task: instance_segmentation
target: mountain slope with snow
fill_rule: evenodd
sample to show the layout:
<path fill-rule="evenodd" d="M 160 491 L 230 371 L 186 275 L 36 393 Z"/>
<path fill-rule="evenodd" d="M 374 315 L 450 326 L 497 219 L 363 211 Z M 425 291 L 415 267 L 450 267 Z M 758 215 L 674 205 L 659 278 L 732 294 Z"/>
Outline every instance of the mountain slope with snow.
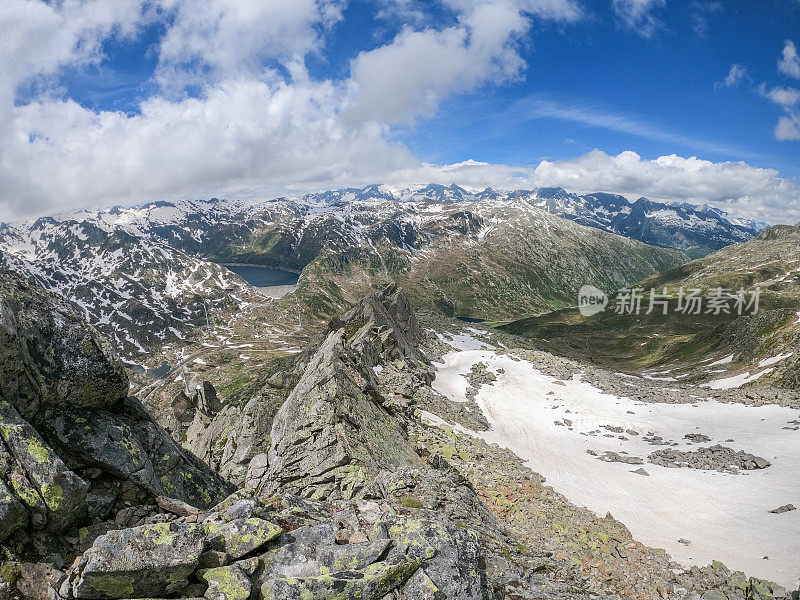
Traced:
<path fill-rule="evenodd" d="M 179 340 L 205 324 L 205 309 L 227 311 L 247 302 L 257 292 L 217 263 L 246 263 L 303 271 L 297 297 L 310 316 L 330 316 L 377 284 L 394 279 L 409 286 L 416 301 L 454 315 L 488 319 L 515 318 L 572 305 L 578 288 L 590 282 L 608 291 L 680 265 L 687 257 L 673 250 L 640 243 L 702 251 L 748 239 L 756 232 L 732 223 L 718 211 L 653 203 L 642 199 L 632 204 L 623 197 L 610 194 L 574 195 L 560 189 L 502 192 L 488 188 L 476 193 L 457 186 L 430 185 L 400 188 L 383 185 L 334 190 L 293 199 L 226 201 L 216 199 L 150 203 L 136 207 L 74 212 L 25 223 L 0 226 L 0 265 L 23 273 L 33 280 L 80 303 L 90 322 L 105 331 L 124 352 L 136 354 L 165 342 Z"/>
<path fill-rule="evenodd" d="M 0 230 L 0 266 L 20 273 L 30 280 L 75 302 L 83 309 L 85 318 L 108 337 L 125 357 L 131 358 L 163 343 L 184 340 L 197 328 L 206 324 L 206 311 L 227 312 L 255 299 L 254 291 L 234 274 L 220 266 L 121 228 L 106 230 L 89 221 L 57 221 L 53 219 L 40 219 L 28 225 Z"/>

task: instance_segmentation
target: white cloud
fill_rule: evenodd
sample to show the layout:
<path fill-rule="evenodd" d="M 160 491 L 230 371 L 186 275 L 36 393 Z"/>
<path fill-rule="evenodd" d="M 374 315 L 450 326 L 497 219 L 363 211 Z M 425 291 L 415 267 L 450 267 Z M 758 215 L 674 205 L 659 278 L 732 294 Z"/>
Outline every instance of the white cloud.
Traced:
<path fill-rule="evenodd" d="M 534 13 L 544 17 L 568 21 L 580 18 L 580 11 L 573 2 L 562 0 L 499 0 L 491 1 L 469 0 L 445 0 L 459 15 L 459 24 L 441 30 L 427 29 L 420 31 L 406 28 L 388 45 L 361 54 L 352 61 L 349 91 L 351 95 L 350 117 L 360 120 L 380 120 L 390 122 L 411 119 L 416 115 L 431 115 L 441 99 L 454 93 L 465 92 L 485 82 L 501 83 L 518 76 L 525 63 L 516 51 L 514 40 L 526 31 L 531 24 L 525 13 Z"/>
<path fill-rule="evenodd" d="M 445 0 L 458 18 L 456 25 L 442 29 L 404 30 L 389 44 L 358 56 L 350 80 L 312 81 L 303 65 L 305 57 L 322 49 L 321 31 L 339 21 L 344 3 L 330 0 L 96 0 L 66 0 L 50 5 L 37 0 L 13 0 L 0 14 L 2 29 L 13 34 L 0 39 L 3 63 L 12 62 L 15 72 L 0 72 L 0 88 L 9 92 L 0 99 L 0 213 L 3 218 L 82 206 L 137 201 L 208 191 L 215 194 L 264 186 L 277 192 L 292 186 L 370 179 L 419 164 L 405 146 L 389 141 L 388 122 L 429 113 L 440 99 L 490 81 L 502 81 L 517 75 L 524 63 L 515 50 L 517 36 L 529 28 L 532 15 L 568 22 L 581 16 L 573 0 Z M 156 17 L 168 28 L 158 48 L 157 78 L 165 92 L 144 100 L 135 116 L 109 111 L 97 112 L 45 93 L 21 107 L 12 102 L 17 87 L 28 78 L 52 74 L 65 65 L 100 60 L 102 42 L 112 36 L 129 34 Z M 186 98 L 185 87 L 200 84 L 200 97 Z"/>
<path fill-rule="evenodd" d="M 743 162 L 727 162 L 715 163 L 694 157 L 686 158 L 673 155 L 648 160 L 629 150 L 614 156 L 597 149 L 574 159 L 555 161 L 543 161 L 535 167 L 522 168 L 505 165 L 491 165 L 472 161 L 446 166 L 429 165 L 416 169 L 401 171 L 394 174 L 397 183 L 431 181 L 448 184 L 453 182 L 475 188 L 490 186 L 499 189 L 515 189 L 542 186 L 554 186 L 577 192 L 604 191 L 623 194 L 632 200 L 642 196 L 655 200 L 706 203 L 719 207 L 737 216 L 765 218 L 774 222 L 793 223 L 800 221 L 800 181 L 781 178 L 776 170 L 753 167 Z"/>
<path fill-rule="evenodd" d="M 800 141 L 800 107 L 796 106 L 800 103 L 800 90 L 790 87 L 777 86 L 768 89 L 766 83 L 762 83 L 756 90 L 761 96 L 770 100 L 781 107 L 785 114 L 779 118 L 774 130 L 774 138 L 779 141 Z M 800 78 L 800 58 L 794 45 L 791 41 L 787 40 L 778 64 L 778 69 L 781 73 L 793 77 Z"/>
<path fill-rule="evenodd" d="M 653 13 L 658 9 L 666 7 L 666 0 L 612 0 L 612 6 L 614 11 L 623 24 L 636 32 L 643 37 L 649 38 L 653 36 L 657 30 L 663 27 L 663 22 Z"/>
<path fill-rule="evenodd" d="M 730 68 L 729 72 L 724 81 L 725 86 L 730 87 L 736 87 L 743 79 L 746 75 L 746 68 L 739 64 L 733 64 Z"/>
<path fill-rule="evenodd" d="M 795 44 L 790 40 L 786 40 L 782 53 L 782 55 L 778 63 L 778 71 L 787 76 L 795 78 L 800 78 L 800 57 L 798 54 Z"/>
<path fill-rule="evenodd" d="M 759 94 L 777 104 L 783 108 L 785 115 L 779 118 L 774 130 L 774 138 L 779 141 L 800 141 L 800 113 L 796 107 L 800 102 L 800 90 L 795 88 L 778 86 L 767 89 L 766 83 L 762 83 L 758 88 Z M 787 40 L 778 64 L 778 70 L 788 76 L 800 78 L 800 58 L 794 45 L 791 41 Z"/>
<path fill-rule="evenodd" d="M 157 79 L 164 89 L 179 89 L 192 84 L 208 84 L 225 78 L 247 74 L 259 74 L 263 69 L 263 60 L 268 57 L 285 65 L 294 62 L 318 46 L 319 38 L 316 25 L 330 26 L 341 18 L 341 8 L 331 3 L 314 0 L 208 0 L 200 3 L 195 0 L 160 0 L 164 9 L 174 13 L 173 22 L 161 42 Z"/>
<path fill-rule="evenodd" d="M 383 127 L 373 124 L 344 124 L 338 115 L 338 102 L 344 90 L 332 84 L 283 85 L 275 87 L 262 82 L 244 79 L 222 83 L 201 99 L 166 100 L 154 97 L 142 106 L 142 115 L 131 117 L 115 112 L 94 113 L 71 101 L 32 103 L 17 110 L 11 143 L 0 149 L 0 176 L 3 186 L 0 213 L 31 213 L 76 207 L 85 204 L 106 204 L 132 202 L 150 198 L 205 191 L 212 193 L 261 186 L 267 180 L 276 192 L 292 184 L 328 180 L 335 182 L 337 177 L 370 178 L 416 162 L 405 148 L 385 140 Z M 32 143 L 27 140 L 31 130 L 38 136 Z"/>
<path fill-rule="evenodd" d="M 789 116 L 780 117 L 776 126 L 774 133 L 776 139 L 780 141 L 789 141 L 800 140 L 800 116 L 791 113 Z"/>
<path fill-rule="evenodd" d="M 800 221 L 800 183 L 794 180 L 781 179 L 777 170 L 753 167 L 743 162 L 726 162 L 716 163 L 694 157 L 687 158 L 671 155 L 651 160 L 644 159 L 634 152 L 623 152 L 615 157 L 596 150 L 573 160 L 543 162 L 536 168 L 533 179 L 541 184 L 556 185 L 584 191 L 603 190 L 625 194 L 631 197 L 640 195 L 663 201 L 679 200 L 697 203 L 707 203 L 721 207 L 739 216 L 769 215 L 774 219 L 792 223 Z"/>
<path fill-rule="evenodd" d="M 598 150 L 570 161 L 544 162 L 534 168 L 466 162 L 453 165 L 422 164 L 405 146 L 391 141 L 390 124 L 430 113 L 444 97 L 517 77 L 525 65 L 517 50 L 518 40 L 537 18 L 569 22 L 582 17 L 577 3 L 569 0 L 444 0 L 456 17 L 446 27 L 428 23 L 418 30 L 404 29 L 390 43 L 355 57 L 349 79 L 313 81 L 304 68 L 304 58 L 321 50 L 324 30 L 340 20 L 342 4 L 326 0 L 207 1 L 201 4 L 187 0 L 65 0 L 51 4 L 30 0 L 7 0 L 0 14 L 0 57 L 0 218 L 34 215 L 69 208 L 139 202 L 157 198 L 213 195 L 272 194 L 377 182 L 454 182 L 477 187 L 513 188 L 555 184 L 579 191 L 607 190 L 655 198 L 709 202 L 751 214 L 760 208 L 777 220 L 789 220 L 799 197 L 797 181 L 780 179 L 777 172 L 737 163 L 716 163 L 672 156 L 648 161 L 631 152 L 612 157 Z M 166 90 L 143 102 L 137 115 L 92 110 L 44 92 L 24 106 L 13 104 L 18 85 L 33 78 L 51 77 L 63 66 L 100 61 L 103 40 L 130 34 L 157 17 L 166 19 L 167 33 L 159 47 L 158 77 Z M 583 120 L 645 136 L 688 142 L 624 117 L 584 111 Z M 665 5 L 663 0 L 625 3 L 650 7 L 632 16 L 646 30 L 651 9 Z M 199 97 L 188 98 L 176 92 L 191 83 L 203 83 Z M 788 118 L 780 133 L 790 139 L 798 124 Z M 578 119 L 576 111 L 562 108 L 562 118 Z M 282 68 L 265 68 L 265 59 L 278 62 Z M 209 77 L 197 79 L 198 68 Z"/>
<path fill-rule="evenodd" d="M 96 0 L 89 2 L 78 0 L 65 0 L 55 3 L 25 0 L 4 0 L 0 16 L 0 53 L 2 68 L 0 72 L 0 106 L 6 107 L 13 99 L 19 85 L 32 78 L 49 76 L 62 66 L 96 62 L 100 59 L 102 41 L 113 35 L 126 36 L 132 35 L 140 24 L 152 17 L 152 11 L 148 9 L 146 0 Z"/>
<path fill-rule="evenodd" d="M 758 87 L 759 94 L 784 107 L 790 107 L 800 102 L 800 90 L 794 88 L 782 87 L 778 86 L 767 90 L 765 83 Z"/>

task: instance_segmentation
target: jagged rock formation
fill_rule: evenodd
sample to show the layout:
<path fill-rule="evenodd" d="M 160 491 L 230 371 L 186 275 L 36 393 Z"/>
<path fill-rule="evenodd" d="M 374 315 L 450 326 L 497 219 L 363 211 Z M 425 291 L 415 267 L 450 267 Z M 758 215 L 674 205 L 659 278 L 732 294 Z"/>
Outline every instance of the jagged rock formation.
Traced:
<path fill-rule="evenodd" d="M 136 399 L 127 397 L 128 381 L 123 369 L 102 337 L 78 317 L 76 307 L 29 285 L 24 279 L 7 272 L 0 272 L 0 539 L 11 553 L 37 553 L 36 547 L 59 551 L 64 539 L 54 535 L 94 520 L 104 520 L 127 503 L 142 503 L 162 495 L 200 506 L 210 506 L 231 491 L 231 487 L 194 457 L 180 448 L 152 419 Z"/>
<path fill-rule="evenodd" d="M 337 493 L 346 498 L 352 497 L 373 476 L 383 469 L 393 470 L 421 466 L 422 462 L 411 447 L 399 423 L 387 410 L 388 399 L 381 395 L 374 368 L 384 363 L 394 364 L 398 371 L 429 373 L 430 368 L 417 347 L 421 330 L 404 294 L 393 285 L 380 293 L 368 296 L 362 304 L 331 324 L 322 342 L 301 364 L 303 375 L 275 417 L 272 428 L 268 465 L 258 485 L 274 491 L 280 488 L 313 497 L 326 497 Z M 257 473 L 251 473 L 248 483 L 252 483 Z"/>
<path fill-rule="evenodd" d="M 125 397 L 127 381 L 93 330 L 69 315 L 69 304 L 30 289 L 23 280 L 9 274 L 3 278 L 3 306 L 15 298 L 14 312 L 3 311 L 2 334 L 20 354 L 4 358 L 2 416 L 2 527 L 4 556 L 17 558 L 1 569 L 0 595 L 13 589 L 32 598 L 92 600 L 203 595 L 214 600 L 341 598 L 381 599 L 392 593 L 398 598 L 489 599 L 484 551 L 477 535 L 434 511 L 401 507 L 390 492 L 406 487 L 415 477 L 437 479 L 409 442 L 401 422 L 390 418 L 373 371 L 380 360 L 409 369 L 424 381 L 431 371 L 415 344 L 421 331 L 403 293 L 393 288 L 371 298 L 331 327 L 323 342 L 306 358 L 304 373 L 275 420 L 269 475 L 256 490 L 237 492 L 207 512 L 202 511 L 231 489 L 170 440 L 135 400 Z M 46 380 L 39 365 L 44 355 L 64 384 L 59 395 L 33 385 Z M 77 384 L 88 376 L 109 393 L 105 406 L 97 395 L 82 394 Z M 195 398 L 199 414 L 213 412 L 214 393 L 208 385 Z M 65 340 L 84 340 L 75 355 L 73 345 L 54 350 L 52 336 L 60 332 Z M 309 431 L 311 414 L 322 426 L 317 447 Z M 28 336 L 38 336 L 41 352 L 25 354 Z M 311 461 L 334 467 L 316 480 Z M 390 472 L 410 468 L 402 484 L 392 483 Z M 285 492 L 328 498 L 329 504 L 299 498 Z M 286 450 L 288 442 L 300 449 L 300 454 Z M 299 468 L 309 469 L 302 486 Z M 376 476 L 367 491 L 367 474 Z M 360 491 L 360 500 L 347 500 Z M 65 532 L 60 540 L 51 534 Z"/>

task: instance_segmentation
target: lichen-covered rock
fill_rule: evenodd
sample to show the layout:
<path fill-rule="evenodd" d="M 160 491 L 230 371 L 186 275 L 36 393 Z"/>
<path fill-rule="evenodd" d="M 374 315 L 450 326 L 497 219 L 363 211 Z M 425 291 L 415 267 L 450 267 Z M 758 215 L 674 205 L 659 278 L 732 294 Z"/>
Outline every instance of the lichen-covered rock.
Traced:
<path fill-rule="evenodd" d="M 111 531 L 97 538 L 91 548 L 83 554 L 70 576 L 72 594 L 79 599 L 107 599 L 164 597 L 181 590 L 188 584 L 187 578 L 195 571 L 204 545 L 203 528 L 199 525 L 180 523 L 162 523 L 121 530 Z"/>
<path fill-rule="evenodd" d="M 306 600 L 330 598 L 345 600 L 379 600 L 405 583 L 420 566 L 421 560 L 398 553 L 384 561 L 373 564 L 360 571 L 344 571 L 311 577 L 276 579 L 267 580 L 261 587 L 262 600 Z"/>
<path fill-rule="evenodd" d="M 462 600 L 482 600 L 488 597 L 488 590 L 480 543 L 475 533 L 457 526 L 437 513 L 429 511 L 416 511 L 414 515 L 406 516 L 398 515 L 385 518 L 374 525 L 377 536 L 385 536 L 400 544 L 408 546 L 408 554 L 425 560 L 425 572 L 441 592 L 448 598 L 458 598 Z"/>
<path fill-rule="evenodd" d="M 4 540 L 15 530 L 25 526 L 28 522 L 28 515 L 22 504 L 17 497 L 0 478 L 0 540 Z"/>
<path fill-rule="evenodd" d="M 8 480 L 18 499 L 32 511 L 46 520 L 46 526 L 53 531 L 59 531 L 71 524 L 83 509 L 89 485 L 69 469 L 57 454 L 52 450 L 35 429 L 21 417 L 10 403 L 0 398 L 0 443 L 3 447 L 0 452 L 11 456 L 19 469 L 12 463 L 0 467 L 0 475 Z M 8 514 L 9 524 L 15 520 L 13 507 Z"/>
<path fill-rule="evenodd" d="M 232 491 L 232 487 L 197 459 L 178 446 L 165 431 L 146 416 L 141 418 L 99 410 L 84 410 L 79 412 L 67 409 L 55 410 L 50 422 L 44 427 L 80 466 L 99 467 L 105 472 L 121 479 L 129 480 L 139 486 L 150 495 L 174 498 L 199 507 L 207 508 L 219 501 Z"/>
<path fill-rule="evenodd" d="M 363 569 L 379 560 L 391 546 L 391 540 L 378 540 L 374 542 L 351 543 L 342 545 L 327 546 L 319 548 L 317 552 L 317 559 L 321 567 L 331 572 L 348 571 Z"/>
<path fill-rule="evenodd" d="M 198 573 L 199 577 L 208 583 L 208 588 L 205 594 L 205 598 L 209 600 L 248 600 L 251 593 L 251 582 L 249 577 L 237 566 L 225 566 L 221 567 L 203 570 Z"/>
<path fill-rule="evenodd" d="M 228 495 L 234 488 L 172 440 L 136 399 L 127 397 L 128 383 L 123 367 L 106 342 L 79 317 L 80 310 L 62 298 L 44 292 L 13 273 L 0 271 L 0 543 L 21 527 L 57 532 L 90 519 L 105 519 L 120 502 L 151 503 L 154 496 L 171 497 L 205 509 Z M 18 536 L 17 550 L 27 557 L 34 548 L 22 548 L 30 539 Z M 204 390 L 208 406 L 213 405 L 212 391 Z"/>
<path fill-rule="evenodd" d="M 331 524 L 326 522 L 303 526 L 282 536 L 275 547 L 262 555 L 260 559 L 259 576 L 262 584 L 269 579 L 274 579 L 300 577 L 311 577 L 321 573 L 321 566 L 317 558 L 318 553 L 325 548 L 333 547 L 336 543 L 335 533 Z"/>
<path fill-rule="evenodd" d="M 250 518 L 246 519 L 239 519 L 225 523 L 209 523 L 205 525 L 206 533 L 211 549 L 223 552 L 228 556 L 230 560 L 235 560 L 253 552 L 282 533 L 282 528 L 267 521 L 259 518 Z"/>
<path fill-rule="evenodd" d="M 329 496 L 351 498 L 381 469 L 395 469 L 423 465 L 410 445 L 400 423 L 381 406 L 383 401 L 370 363 L 365 352 L 353 350 L 348 341 L 345 326 L 331 332 L 311 357 L 300 380 L 275 417 L 272 429 L 267 471 L 260 484 L 261 490 L 272 491 L 280 488 L 303 495 L 324 498 Z"/>
<path fill-rule="evenodd" d="M 400 600 L 447 600 L 447 597 L 428 576 L 423 569 L 418 569 L 403 587 L 400 593 Z"/>

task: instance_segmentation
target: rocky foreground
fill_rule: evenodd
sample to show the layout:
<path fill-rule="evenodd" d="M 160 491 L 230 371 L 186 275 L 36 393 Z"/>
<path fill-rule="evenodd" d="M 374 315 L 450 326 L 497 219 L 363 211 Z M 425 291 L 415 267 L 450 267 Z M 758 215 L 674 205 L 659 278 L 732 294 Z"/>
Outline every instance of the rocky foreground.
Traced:
<path fill-rule="evenodd" d="M 404 294 L 394 287 L 370 296 L 331 325 L 298 359 L 282 365 L 245 407 L 221 406 L 209 390 L 161 415 L 162 428 L 137 399 L 128 397 L 128 379 L 105 342 L 77 316 L 72 305 L 33 288 L 9 272 L 0 275 L 0 596 L 39 599 L 207 598 L 211 600 L 434 599 L 661 597 L 742 600 L 792 597 L 778 586 L 731 572 L 718 563 L 706 569 L 679 570 L 665 555 L 636 543 L 620 523 L 569 505 L 508 452 L 422 425 L 415 406 L 435 396 L 429 385 L 434 371 L 421 347 L 425 336 Z M 588 562 L 572 558 L 572 547 L 588 552 Z"/>

